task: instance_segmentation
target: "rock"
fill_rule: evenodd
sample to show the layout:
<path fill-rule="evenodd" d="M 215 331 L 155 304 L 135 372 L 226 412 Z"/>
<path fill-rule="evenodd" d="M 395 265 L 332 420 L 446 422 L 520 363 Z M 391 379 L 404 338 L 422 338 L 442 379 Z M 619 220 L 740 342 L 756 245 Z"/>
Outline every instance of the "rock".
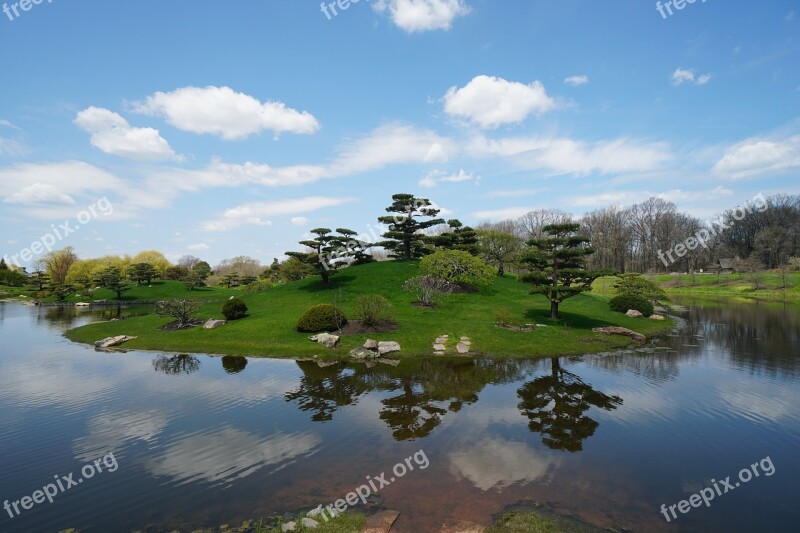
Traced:
<path fill-rule="evenodd" d="M 626 316 L 633 318 L 641 318 L 644 316 L 640 311 L 631 309 L 626 312 Z"/>
<path fill-rule="evenodd" d="M 320 505 L 316 508 L 311 510 L 306 513 L 308 517 L 314 517 L 319 515 L 324 512 L 323 511 L 322 505 Z"/>
<path fill-rule="evenodd" d="M 624 335 L 628 336 L 632 338 L 638 342 L 643 342 L 647 339 L 644 335 L 623 327 L 609 326 L 611 327 L 603 327 L 593 328 L 594 332 L 606 334 L 613 334 Z"/>
<path fill-rule="evenodd" d="M 369 360 L 368 361 L 364 361 L 365 366 L 369 369 L 373 368 L 377 366 L 377 364 L 375 361 Z"/>
<path fill-rule="evenodd" d="M 364 343 L 363 348 L 370 350 L 377 350 L 378 348 L 378 341 L 377 341 L 373 339 L 369 339 Z"/>
<path fill-rule="evenodd" d="M 77 307 L 87 307 L 91 305 L 90 303 L 82 302 L 78 302 L 74 304 Z"/>
<path fill-rule="evenodd" d="M 367 519 L 362 533 L 388 533 L 396 520 L 400 513 L 392 510 L 384 510 L 370 516 Z"/>
<path fill-rule="evenodd" d="M 329 348 L 333 348 L 338 342 L 340 337 L 335 335 L 332 335 L 328 333 L 321 333 L 316 335 L 309 337 L 309 340 L 320 343 Z"/>
<path fill-rule="evenodd" d="M 394 366 L 396 367 L 400 364 L 400 360 L 397 359 L 379 358 L 375 360 L 378 363 Z"/>
<path fill-rule="evenodd" d="M 383 341 L 378 343 L 378 352 L 383 355 L 394 352 L 401 351 L 401 347 L 400 347 L 399 343 L 392 341 Z"/>
<path fill-rule="evenodd" d="M 665 317 L 661 315 L 657 314 L 654 314 L 649 317 L 651 320 L 664 321 L 665 319 Z"/>
<path fill-rule="evenodd" d="M 443 351 L 434 351 L 433 355 L 434 354 L 436 356 L 444 356 L 447 354 Z"/>
<path fill-rule="evenodd" d="M 363 348 L 358 348 L 350 351 L 349 355 L 355 359 L 361 359 L 359 360 L 367 359 L 371 359 L 377 357 L 379 353 Z"/>
<path fill-rule="evenodd" d="M 226 321 L 222 320 L 210 319 L 208 321 L 204 323 L 203 328 L 204 329 L 215 329 L 222 326 L 226 324 Z"/>
<path fill-rule="evenodd" d="M 310 518 L 305 517 L 301 519 L 301 522 L 302 526 L 310 529 L 314 529 L 318 527 L 319 523 L 316 521 Z"/>
<path fill-rule="evenodd" d="M 122 336 L 109 337 L 95 342 L 95 347 L 102 348 L 107 348 L 114 347 L 134 339 L 139 338 L 130 336 L 120 335 Z"/>
<path fill-rule="evenodd" d="M 433 345 L 433 350 L 436 351 L 445 351 L 446 349 L 445 345 L 442 343 L 438 343 Z"/>
<path fill-rule="evenodd" d="M 460 354 L 465 354 L 469 352 L 470 350 L 470 346 L 462 342 L 459 342 L 456 347 L 457 352 Z"/>
<path fill-rule="evenodd" d="M 478 524 L 466 521 L 453 519 L 448 519 L 442 526 L 439 533 L 483 533 L 486 528 Z"/>
<path fill-rule="evenodd" d="M 286 532 L 295 531 L 296 529 L 296 524 L 293 520 L 284 524 L 281 527 L 282 532 Z"/>
<path fill-rule="evenodd" d="M 460 340 L 462 342 L 468 341 L 470 340 L 469 337 L 461 337 Z"/>
<path fill-rule="evenodd" d="M 438 337 L 435 341 L 436 344 L 444 344 L 448 341 L 448 337 L 444 336 L 440 336 L 442 337 Z"/>
<path fill-rule="evenodd" d="M 317 363 L 318 367 L 323 368 L 325 368 L 339 364 L 339 361 L 321 361 L 320 359 Z"/>

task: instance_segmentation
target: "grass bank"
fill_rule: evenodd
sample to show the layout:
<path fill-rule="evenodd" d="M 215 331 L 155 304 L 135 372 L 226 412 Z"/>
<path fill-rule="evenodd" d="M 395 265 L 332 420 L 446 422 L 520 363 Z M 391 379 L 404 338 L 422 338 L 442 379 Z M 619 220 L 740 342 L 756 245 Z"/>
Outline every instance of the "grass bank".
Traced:
<path fill-rule="evenodd" d="M 800 301 L 800 272 L 790 272 L 786 273 L 771 271 L 771 272 L 719 274 L 701 274 L 661 275 L 651 278 L 670 295 L 693 296 L 742 300 L 749 299 L 785 301 Z"/>
<path fill-rule="evenodd" d="M 672 321 L 657 322 L 645 319 L 632 319 L 609 310 L 606 295 L 584 294 L 573 298 L 561 305 L 561 320 L 549 320 L 549 303 L 545 298 L 528 294 L 529 287 L 511 277 L 497 278 L 493 285 L 473 294 L 451 294 L 436 310 L 412 306 L 414 297 L 402 290 L 403 281 L 418 274 L 418 261 L 391 261 L 351 267 L 338 272 L 327 287 L 316 278 L 275 286 L 265 291 L 242 297 L 249 309 L 247 317 L 213 330 L 162 331 L 158 328 L 170 320 L 151 315 L 115 322 L 95 323 L 67 332 L 67 337 L 78 342 L 90 343 L 116 334 L 140 337 L 126 344 L 127 348 L 178 352 L 280 357 L 308 357 L 316 355 L 332 359 L 342 358 L 352 349 L 361 346 L 367 338 L 397 341 L 402 345 L 402 356 L 427 356 L 432 354 L 432 342 L 439 335 L 448 334 L 452 340 L 464 336 L 471 337 L 473 351 L 491 356 L 539 357 L 575 355 L 624 347 L 630 342 L 627 337 L 601 335 L 591 331 L 593 327 L 614 325 L 626 327 L 650 335 L 672 329 Z M 307 335 L 293 330 L 297 320 L 308 307 L 320 303 L 332 303 L 340 297 L 345 313 L 352 317 L 354 299 L 361 294 L 382 294 L 394 304 L 398 329 L 386 333 L 344 336 L 335 349 L 328 349 L 307 340 Z M 497 327 L 495 323 L 498 312 L 508 312 L 517 324 L 536 323 L 543 325 L 532 332 L 512 331 Z M 221 302 L 203 305 L 199 315 L 204 318 L 221 318 Z"/>

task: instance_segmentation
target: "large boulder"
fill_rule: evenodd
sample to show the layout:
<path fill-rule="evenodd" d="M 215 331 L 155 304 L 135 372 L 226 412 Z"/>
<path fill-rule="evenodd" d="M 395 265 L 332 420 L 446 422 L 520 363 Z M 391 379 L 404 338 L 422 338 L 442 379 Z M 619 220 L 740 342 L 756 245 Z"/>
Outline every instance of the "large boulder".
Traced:
<path fill-rule="evenodd" d="M 222 320 L 210 319 L 203 325 L 203 329 L 215 329 L 222 326 L 226 324 L 226 321 Z"/>
<path fill-rule="evenodd" d="M 377 350 L 378 348 L 378 341 L 377 341 L 373 339 L 369 339 L 364 343 L 363 348 L 370 350 Z"/>
<path fill-rule="evenodd" d="M 380 355 L 384 355 L 390 353 L 401 351 L 401 347 L 400 347 L 399 343 L 392 341 L 383 341 L 378 343 L 378 351 Z"/>
<path fill-rule="evenodd" d="M 623 335 L 631 337 L 634 340 L 638 342 L 643 342 L 646 340 L 645 336 L 632 330 L 626 328 L 614 326 L 610 326 L 608 327 L 603 327 L 593 328 L 593 331 L 598 333 Z"/>
<path fill-rule="evenodd" d="M 118 346 L 124 343 L 134 339 L 139 338 L 130 336 L 120 335 L 122 336 L 109 337 L 95 342 L 95 347 L 100 348 L 108 348 Z"/>
<path fill-rule="evenodd" d="M 358 348 L 350 351 L 350 355 L 352 358 L 360 360 L 377 358 L 379 355 L 377 351 L 373 351 L 365 348 Z"/>
<path fill-rule="evenodd" d="M 322 333 L 320 334 L 314 335 L 308 338 L 312 341 L 320 343 L 329 348 L 333 348 L 338 342 L 340 337 L 338 336 L 327 333 Z"/>
<path fill-rule="evenodd" d="M 641 318 L 644 316 L 640 311 L 633 309 L 631 309 L 626 312 L 626 316 L 633 318 Z"/>

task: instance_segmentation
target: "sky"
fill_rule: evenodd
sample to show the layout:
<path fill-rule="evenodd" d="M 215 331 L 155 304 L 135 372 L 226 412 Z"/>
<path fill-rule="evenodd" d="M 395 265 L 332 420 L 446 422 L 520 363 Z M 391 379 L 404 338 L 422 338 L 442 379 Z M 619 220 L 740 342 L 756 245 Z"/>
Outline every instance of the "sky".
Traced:
<path fill-rule="evenodd" d="M 26 265 L 47 251 L 35 242 L 54 247 L 72 246 L 82 258 L 160 250 L 172 260 L 189 253 L 213 263 L 243 254 L 268 262 L 299 246 L 312 227 L 346 227 L 373 238 L 393 193 L 409 193 L 430 199 L 446 216 L 469 224 L 515 217 L 533 209 L 558 208 L 578 215 L 613 204 L 626 206 L 657 195 L 696 217 L 707 218 L 761 194 L 800 194 L 800 3 L 796 0 L 597 1 L 583 0 L 369 0 L 320 3 L 312 0 L 169 1 L 17 0 L 0 5 L 0 47 L 4 50 L 0 80 L 0 254 Z"/>

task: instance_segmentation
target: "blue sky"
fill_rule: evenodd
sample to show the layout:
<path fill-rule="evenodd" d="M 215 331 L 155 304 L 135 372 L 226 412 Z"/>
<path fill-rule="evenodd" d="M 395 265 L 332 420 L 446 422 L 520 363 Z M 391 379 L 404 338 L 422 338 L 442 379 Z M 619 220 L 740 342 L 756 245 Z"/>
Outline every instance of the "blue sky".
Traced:
<path fill-rule="evenodd" d="M 72 245 L 82 258 L 159 249 L 173 259 L 188 252 L 213 262 L 242 253 L 267 262 L 294 248 L 311 227 L 347 227 L 368 235 L 396 192 L 407 192 L 430 198 L 448 215 L 469 223 L 513 217 L 533 208 L 559 208 L 577 214 L 612 204 L 628 205 L 656 195 L 675 202 L 681 209 L 704 218 L 760 194 L 800 193 L 800 3 L 793 1 L 698 0 L 664 17 L 650 0 L 589 1 L 487 0 L 362 0 L 328 18 L 315 0 L 246 0 L 228 3 L 193 0 L 118 2 L 46 0 L 0 13 L 0 46 L 4 50 L 0 108 L 0 254 L 9 257 L 105 196 L 113 206 L 113 214 L 99 214 L 57 245 Z"/>

